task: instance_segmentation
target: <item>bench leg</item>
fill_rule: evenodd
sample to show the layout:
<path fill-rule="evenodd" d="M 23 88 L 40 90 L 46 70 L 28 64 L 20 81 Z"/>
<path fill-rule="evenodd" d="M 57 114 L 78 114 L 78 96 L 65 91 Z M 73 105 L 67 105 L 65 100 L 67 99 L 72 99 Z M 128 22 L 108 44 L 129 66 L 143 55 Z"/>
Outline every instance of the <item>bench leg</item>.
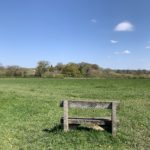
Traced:
<path fill-rule="evenodd" d="M 111 117 L 112 123 L 112 136 L 115 137 L 116 135 L 117 127 L 117 123 L 116 110 L 116 103 L 114 102 L 112 102 L 112 117 L 111 115 L 112 119 Z"/>
<path fill-rule="evenodd" d="M 69 130 L 68 119 L 68 101 L 64 101 L 64 120 L 63 125 L 65 133 L 66 132 Z"/>

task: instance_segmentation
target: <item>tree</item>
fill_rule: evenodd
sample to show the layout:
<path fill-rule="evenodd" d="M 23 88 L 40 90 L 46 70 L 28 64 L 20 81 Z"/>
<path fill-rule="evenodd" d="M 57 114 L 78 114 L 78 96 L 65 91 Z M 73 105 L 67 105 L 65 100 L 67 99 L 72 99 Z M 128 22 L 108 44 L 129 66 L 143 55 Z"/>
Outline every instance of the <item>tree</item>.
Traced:
<path fill-rule="evenodd" d="M 87 77 L 94 77 L 95 76 L 96 77 L 100 75 L 101 73 L 102 75 L 102 68 L 101 68 L 96 64 L 91 64 L 83 62 L 78 64 L 80 72 L 81 72 L 82 76 Z"/>
<path fill-rule="evenodd" d="M 61 73 L 64 68 L 66 66 L 62 64 L 64 63 L 57 63 L 56 67 L 55 65 L 56 70 L 60 71 Z"/>
<path fill-rule="evenodd" d="M 6 74 L 7 76 L 16 77 L 25 77 L 26 73 L 26 70 L 18 66 L 8 66 L 6 69 Z"/>
<path fill-rule="evenodd" d="M 0 77 L 5 76 L 6 72 L 5 68 L 3 67 L 1 63 L 0 64 Z"/>
<path fill-rule="evenodd" d="M 62 71 L 62 72 L 65 76 L 74 77 L 79 77 L 81 75 L 79 69 L 78 65 L 74 63 L 70 63 L 66 65 L 65 65 Z"/>
<path fill-rule="evenodd" d="M 49 66 L 49 62 L 47 61 L 39 61 L 37 66 L 36 69 L 35 75 L 41 77 L 42 77 L 43 74 L 47 71 L 48 71 Z"/>

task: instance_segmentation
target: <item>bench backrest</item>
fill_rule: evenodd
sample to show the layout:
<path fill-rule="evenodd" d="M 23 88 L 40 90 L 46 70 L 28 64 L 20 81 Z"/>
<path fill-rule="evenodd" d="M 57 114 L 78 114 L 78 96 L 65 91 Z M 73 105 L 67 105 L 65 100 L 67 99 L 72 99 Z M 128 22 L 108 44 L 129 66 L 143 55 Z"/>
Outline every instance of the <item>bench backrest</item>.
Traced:
<path fill-rule="evenodd" d="M 96 101 L 98 102 L 92 101 L 67 101 L 68 104 L 68 108 L 91 108 L 106 109 L 112 109 L 112 103 L 116 105 L 117 106 L 118 106 L 118 102 L 115 101 L 111 102 L 100 102 Z M 66 101 L 62 101 L 60 104 L 61 107 L 64 107 L 64 104 Z"/>

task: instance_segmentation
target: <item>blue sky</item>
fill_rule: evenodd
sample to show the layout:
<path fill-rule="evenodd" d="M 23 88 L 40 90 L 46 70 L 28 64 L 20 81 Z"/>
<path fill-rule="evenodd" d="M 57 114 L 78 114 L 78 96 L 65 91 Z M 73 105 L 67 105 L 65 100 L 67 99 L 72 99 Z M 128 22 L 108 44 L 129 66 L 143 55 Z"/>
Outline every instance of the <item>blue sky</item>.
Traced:
<path fill-rule="evenodd" d="M 150 0 L 4 0 L 0 2 L 0 61 L 4 66 L 11 65 L 17 65 L 27 67 L 35 67 L 39 60 L 47 60 L 54 65 L 60 62 L 64 63 L 73 62 L 83 62 L 95 63 L 105 68 L 124 69 L 150 69 L 150 8 L 149 10 Z"/>

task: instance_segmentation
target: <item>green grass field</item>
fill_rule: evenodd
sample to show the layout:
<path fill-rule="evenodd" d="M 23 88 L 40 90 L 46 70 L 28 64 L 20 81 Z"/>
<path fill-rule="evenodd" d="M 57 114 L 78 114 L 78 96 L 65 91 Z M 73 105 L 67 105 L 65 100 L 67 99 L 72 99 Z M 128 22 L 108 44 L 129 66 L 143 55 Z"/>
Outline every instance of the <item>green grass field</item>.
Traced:
<path fill-rule="evenodd" d="M 97 150 L 149 150 L 150 148 L 150 80 L 146 79 L 13 79 L 9 79 L 0 79 L 0 150 L 24 150 L 28 149 L 35 150 L 49 149 L 56 150 L 90 150 L 88 149 Z M 79 99 L 84 100 L 90 100 L 90 99 L 103 101 L 118 100 L 120 103 L 120 110 L 118 110 L 118 115 L 120 122 L 116 138 L 112 138 L 110 133 L 105 131 L 85 130 L 72 130 L 66 134 L 59 127 L 59 122 L 60 118 L 63 114 L 62 108 L 59 107 L 59 102 L 64 99 L 71 100 Z M 71 114 L 73 115 L 77 114 L 83 116 L 99 116 L 99 111 L 87 110 L 77 112 L 76 110 L 71 110 Z M 101 112 L 105 114 L 106 112 Z"/>

